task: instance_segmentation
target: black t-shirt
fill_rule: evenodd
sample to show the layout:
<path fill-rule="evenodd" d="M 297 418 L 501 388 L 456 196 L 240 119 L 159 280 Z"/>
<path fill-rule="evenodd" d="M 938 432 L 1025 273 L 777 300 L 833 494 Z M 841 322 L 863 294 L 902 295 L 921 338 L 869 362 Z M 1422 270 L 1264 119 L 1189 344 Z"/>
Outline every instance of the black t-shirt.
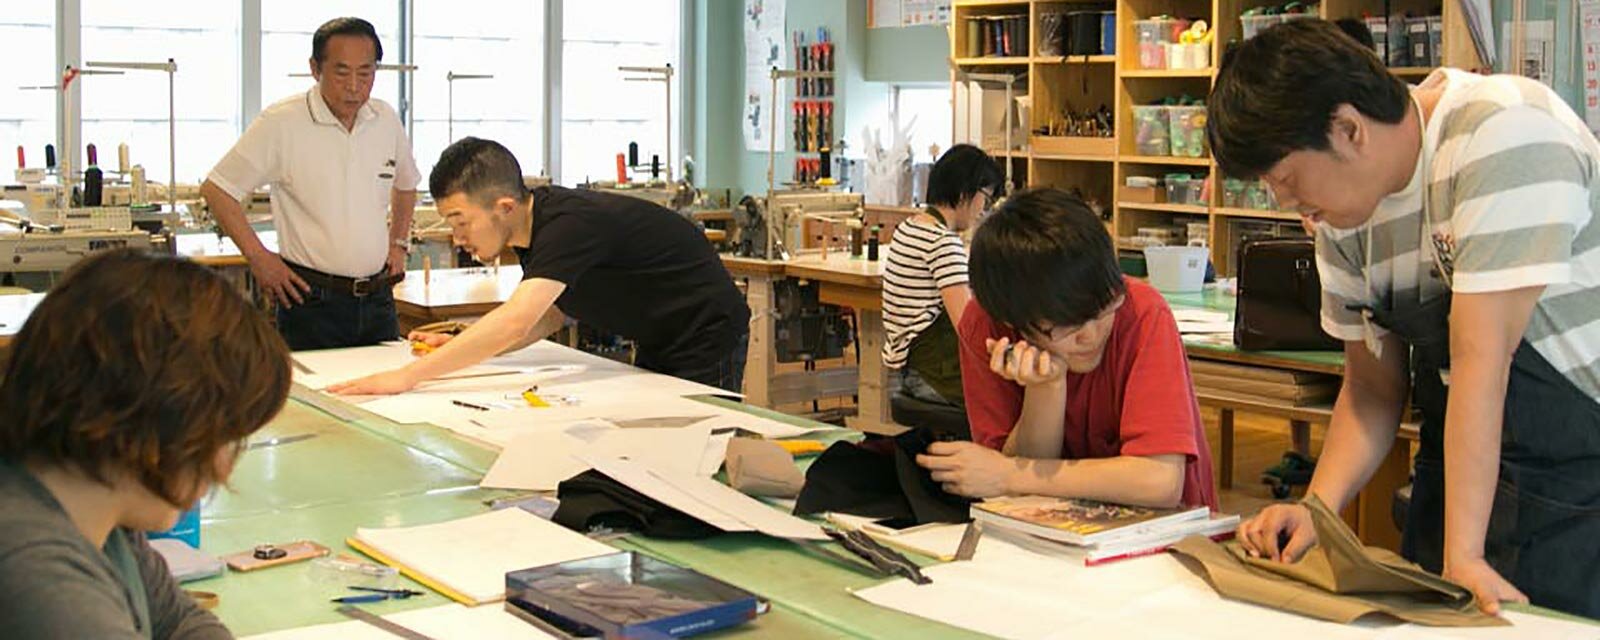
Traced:
<path fill-rule="evenodd" d="M 636 198 L 605 193 L 551 186 L 534 189 L 530 248 L 517 249 L 525 279 L 547 278 L 567 285 L 555 304 L 564 314 L 597 329 L 635 340 L 638 346 L 638 366 L 666 374 L 691 371 L 721 362 L 736 348 L 745 348 L 739 339 L 748 331 L 749 309 L 702 231 L 675 212 Z"/>

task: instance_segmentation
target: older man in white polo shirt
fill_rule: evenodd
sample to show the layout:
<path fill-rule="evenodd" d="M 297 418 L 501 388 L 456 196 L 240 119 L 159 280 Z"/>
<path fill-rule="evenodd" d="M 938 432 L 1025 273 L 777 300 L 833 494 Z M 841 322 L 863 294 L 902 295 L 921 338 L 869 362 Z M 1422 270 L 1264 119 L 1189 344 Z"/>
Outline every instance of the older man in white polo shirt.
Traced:
<path fill-rule="evenodd" d="M 305 93 L 284 99 L 262 111 L 231 151 L 214 167 L 201 191 L 218 223 L 243 251 L 262 294 L 277 304 L 277 326 L 291 348 L 297 350 L 365 345 L 399 337 L 391 285 L 403 275 L 419 174 L 403 125 L 391 106 L 369 98 L 382 48 L 372 24 L 359 18 L 337 18 L 324 24 L 314 33 L 311 71 L 318 84 Z M 281 256 L 265 248 L 243 215 L 240 202 L 261 185 L 271 185 L 271 205 Z"/>

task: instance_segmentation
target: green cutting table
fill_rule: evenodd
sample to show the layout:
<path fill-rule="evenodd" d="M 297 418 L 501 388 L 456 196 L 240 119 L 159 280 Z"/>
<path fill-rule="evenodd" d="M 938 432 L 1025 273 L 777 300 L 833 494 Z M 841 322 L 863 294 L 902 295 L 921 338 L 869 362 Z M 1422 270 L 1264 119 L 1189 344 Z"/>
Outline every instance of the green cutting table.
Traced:
<path fill-rule="evenodd" d="M 265 543 L 305 539 L 319 542 L 340 553 L 356 554 L 343 543 L 358 527 L 410 526 L 447 520 L 488 511 L 488 501 L 510 496 L 515 492 L 481 489 L 476 485 L 496 454 L 430 424 L 402 425 L 344 405 L 337 408 L 354 418 L 340 418 L 299 400 L 291 400 L 285 411 L 253 440 L 282 439 L 279 444 L 248 450 L 240 460 L 228 491 L 221 492 L 204 509 L 202 548 L 217 556 Z M 620 548 L 636 550 L 710 574 L 770 599 L 774 610 L 751 624 L 718 636 L 802 638 L 969 638 L 978 634 L 868 604 L 849 593 L 882 581 L 790 543 L 752 534 L 728 534 L 701 541 L 667 541 L 628 536 L 613 543 Z M 188 589 L 215 592 L 222 598 L 216 612 L 236 634 L 243 635 L 344 620 L 327 600 L 329 587 L 314 580 L 307 562 L 248 573 L 233 573 L 184 585 Z M 431 593 L 423 597 L 366 606 L 381 615 L 449 603 L 444 597 Z M 795 424 L 809 424 L 797 418 L 716 399 L 704 400 Z"/>
<path fill-rule="evenodd" d="M 344 409 L 360 417 L 347 421 L 293 398 L 280 416 L 252 440 L 283 439 L 281 444 L 250 449 L 241 458 L 227 490 L 220 492 L 204 509 L 202 548 L 213 555 L 231 554 L 263 543 L 314 540 L 339 553 L 358 554 L 343 543 L 359 527 L 409 526 L 448 520 L 487 511 L 489 501 L 518 493 L 478 488 L 477 483 L 497 454 L 429 424 L 401 425 L 356 409 Z M 873 606 L 852 596 L 847 590 L 873 585 L 882 579 L 841 566 L 826 558 L 759 535 L 731 534 L 704 541 L 676 542 L 630 537 L 612 543 L 621 548 L 637 550 L 708 573 L 772 599 L 774 612 L 725 635 L 772 637 L 881 637 L 904 634 L 927 638 L 976 637 L 962 630 Z M 221 597 L 216 613 L 239 635 L 345 620 L 327 600 L 330 587 L 315 581 L 308 562 L 244 573 L 233 573 L 184 585 L 187 589 L 214 592 Z M 365 607 L 380 614 L 449 603 L 443 596 L 430 595 Z M 704 399 L 796 424 L 809 424 L 792 417 L 713 399 Z"/>

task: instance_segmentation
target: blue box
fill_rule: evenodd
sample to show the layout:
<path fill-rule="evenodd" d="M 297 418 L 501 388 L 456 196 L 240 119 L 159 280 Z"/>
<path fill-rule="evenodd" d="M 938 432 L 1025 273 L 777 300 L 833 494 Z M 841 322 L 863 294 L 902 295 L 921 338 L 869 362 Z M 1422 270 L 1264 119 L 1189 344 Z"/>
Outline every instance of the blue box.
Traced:
<path fill-rule="evenodd" d="M 632 552 L 623 552 L 506 573 L 507 610 L 540 628 L 572 637 L 602 637 L 607 639 L 656 640 L 687 637 L 744 624 L 768 609 L 767 604 L 755 595 L 709 576 Z"/>
<path fill-rule="evenodd" d="M 1116 26 L 1117 23 L 1115 11 L 1107 11 L 1101 13 L 1101 53 L 1104 55 L 1116 55 L 1116 35 L 1117 31 Z"/>
<path fill-rule="evenodd" d="M 162 532 L 152 532 L 146 535 L 149 539 L 172 538 L 180 540 L 195 549 L 199 549 L 201 540 L 200 525 L 200 507 L 197 505 L 192 509 L 183 513 L 172 529 Z"/>

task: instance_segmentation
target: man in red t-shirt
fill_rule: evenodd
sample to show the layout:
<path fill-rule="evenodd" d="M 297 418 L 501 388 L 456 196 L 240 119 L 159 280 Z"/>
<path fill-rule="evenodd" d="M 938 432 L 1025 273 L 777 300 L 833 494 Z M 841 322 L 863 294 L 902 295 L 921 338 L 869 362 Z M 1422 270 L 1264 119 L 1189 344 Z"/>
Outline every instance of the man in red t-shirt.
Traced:
<path fill-rule="evenodd" d="M 1102 223 L 1080 200 L 1053 188 L 1019 192 L 979 226 L 971 244 L 970 277 L 974 296 L 959 325 L 963 382 L 973 442 L 934 443 L 918 460 L 950 493 L 979 498 L 1003 495 L 1040 494 L 1154 507 L 1217 506 L 1210 457 L 1180 336 L 1169 307 L 1153 287 L 1121 274 L 1114 247 Z"/>

